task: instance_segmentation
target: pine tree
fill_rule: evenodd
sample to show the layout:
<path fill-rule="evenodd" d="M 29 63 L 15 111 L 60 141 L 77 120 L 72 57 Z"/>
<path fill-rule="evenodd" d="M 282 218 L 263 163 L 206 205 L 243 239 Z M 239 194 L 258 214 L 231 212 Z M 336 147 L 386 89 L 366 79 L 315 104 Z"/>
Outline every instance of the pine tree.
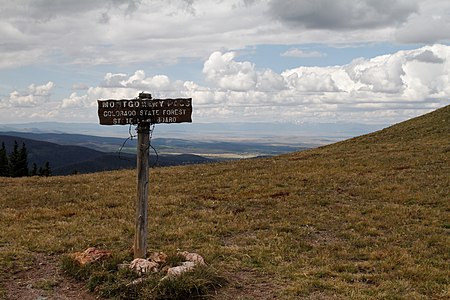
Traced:
<path fill-rule="evenodd" d="M 5 176 L 9 176 L 9 161 L 5 145 L 4 141 L 0 150 L 0 176 L 5 177 Z"/>
<path fill-rule="evenodd" d="M 33 165 L 32 170 L 30 175 L 32 176 L 36 176 L 38 175 L 38 171 L 36 163 L 33 163 Z"/>
<path fill-rule="evenodd" d="M 47 176 L 52 176 L 52 172 L 51 171 L 49 162 L 47 161 L 45 165 L 44 172 L 46 177 Z"/>
<path fill-rule="evenodd" d="M 17 177 L 28 176 L 28 169 L 27 150 L 24 143 L 22 144 L 22 148 L 19 150 L 18 144 L 16 140 L 14 143 L 14 147 L 9 159 L 10 176 L 13 177 Z"/>
<path fill-rule="evenodd" d="M 17 141 L 14 141 L 14 145 L 13 150 L 10 154 L 9 159 L 9 172 L 11 177 L 19 177 L 19 170 L 18 172 L 19 167 L 18 166 L 20 158 L 19 157 L 19 152 L 18 145 Z"/>
<path fill-rule="evenodd" d="M 52 175 L 52 172 L 51 171 L 49 162 L 47 161 L 44 168 L 40 167 L 39 170 L 38 175 L 41 176 L 47 176 L 47 177 Z"/>
<path fill-rule="evenodd" d="M 19 159 L 20 157 L 19 164 L 19 170 L 20 176 L 29 176 L 28 161 L 28 152 L 26 148 L 25 143 L 22 143 L 22 147 L 20 151 L 19 152 Z"/>

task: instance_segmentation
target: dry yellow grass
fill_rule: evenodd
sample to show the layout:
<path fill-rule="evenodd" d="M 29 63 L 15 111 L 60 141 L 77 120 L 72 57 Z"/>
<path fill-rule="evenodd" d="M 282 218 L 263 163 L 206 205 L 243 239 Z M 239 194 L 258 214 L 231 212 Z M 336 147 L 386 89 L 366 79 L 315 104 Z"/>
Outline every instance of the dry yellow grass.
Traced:
<path fill-rule="evenodd" d="M 450 234 L 450 106 L 435 112 L 375 133 L 317 149 L 271 158 L 192 166 L 153 169 L 150 174 L 149 250 L 172 252 L 180 249 L 200 252 L 207 262 L 228 278 L 230 284 L 219 292 L 217 299 L 261 299 L 274 297 L 284 299 L 450 299 Z M 136 181 L 134 171 L 118 171 L 67 177 L 0 179 L 0 268 L 6 271 L 0 274 L 0 289 L 5 295 L 9 281 L 32 266 L 37 252 L 52 257 L 94 246 L 118 252 L 126 251 L 132 246 Z"/>

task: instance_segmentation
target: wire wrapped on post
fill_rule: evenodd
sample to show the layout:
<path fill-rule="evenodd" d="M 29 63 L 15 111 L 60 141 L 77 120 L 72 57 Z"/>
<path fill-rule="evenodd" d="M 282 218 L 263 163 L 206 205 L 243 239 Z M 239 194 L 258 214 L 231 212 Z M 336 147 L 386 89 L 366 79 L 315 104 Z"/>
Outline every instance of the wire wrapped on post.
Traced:
<path fill-rule="evenodd" d="M 156 158 L 155 162 L 156 163 L 152 164 L 151 168 L 153 168 L 157 166 L 159 160 L 159 156 L 158 152 L 152 144 L 151 145 L 152 140 L 152 136 L 156 126 L 156 124 L 152 124 L 150 130 L 149 143 L 149 147 L 155 152 Z"/>
<path fill-rule="evenodd" d="M 157 166 L 159 159 L 159 154 L 156 148 L 151 144 L 152 140 L 152 136 L 156 126 L 156 124 L 151 124 L 149 130 L 149 143 L 148 148 L 150 149 L 151 148 L 155 154 L 156 156 L 155 162 L 149 168 L 153 168 Z M 131 161 L 130 159 L 123 157 L 122 158 L 122 153 L 123 149 L 128 141 L 132 141 L 133 139 L 137 137 L 138 136 L 133 134 L 131 129 L 133 125 L 131 124 L 130 123 L 129 130 L 129 135 L 125 140 L 120 147 L 118 151 L 118 155 L 119 159 L 127 161 Z M 137 128 L 135 128 L 135 131 L 137 131 Z"/>
<path fill-rule="evenodd" d="M 127 161 L 132 161 L 129 159 L 121 157 L 121 154 L 123 149 L 128 141 L 129 140 L 133 141 L 132 140 L 137 137 L 137 135 L 133 135 L 131 129 L 133 125 L 134 124 L 130 124 L 129 129 L 129 135 L 125 140 L 120 147 L 118 151 L 118 155 L 119 159 Z M 136 132 L 136 129 L 135 130 Z"/>

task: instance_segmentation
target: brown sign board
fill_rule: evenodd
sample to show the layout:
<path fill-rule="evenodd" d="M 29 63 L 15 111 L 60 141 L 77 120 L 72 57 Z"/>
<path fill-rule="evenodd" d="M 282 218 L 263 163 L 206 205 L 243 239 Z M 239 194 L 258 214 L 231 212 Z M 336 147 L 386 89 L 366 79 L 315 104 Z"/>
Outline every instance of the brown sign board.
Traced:
<path fill-rule="evenodd" d="M 98 114 L 101 125 L 121 125 L 147 123 L 153 124 L 164 123 L 173 123 L 192 122 L 192 98 L 178 98 L 176 99 L 133 99 L 111 100 L 98 100 Z"/>

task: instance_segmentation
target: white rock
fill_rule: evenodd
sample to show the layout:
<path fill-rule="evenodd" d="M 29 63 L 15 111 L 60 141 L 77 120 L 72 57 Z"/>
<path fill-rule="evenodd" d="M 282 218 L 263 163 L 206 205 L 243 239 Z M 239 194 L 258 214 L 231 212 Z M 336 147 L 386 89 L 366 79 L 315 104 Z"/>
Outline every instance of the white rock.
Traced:
<path fill-rule="evenodd" d="M 190 261 L 185 261 L 187 262 L 182 262 L 182 266 L 185 266 L 187 268 L 194 268 L 196 264 L 195 263 Z"/>
<path fill-rule="evenodd" d="M 190 271 L 194 269 L 195 265 L 193 262 L 185 262 L 180 266 L 173 267 L 168 269 L 167 274 L 169 276 L 176 277 L 174 276 L 179 276 L 186 272 Z"/>
<path fill-rule="evenodd" d="M 187 261 L 195 263 L 197 265 L 205 265 L 205 263 L 204 258 L 200 255 L 196 253 L 191 253 L 187 251 L 182 251 L 184 252 L 178 252 L 177 254 L 185 258 Z"/>
<path fill-rule="evenodd" d="M 157 263 L 141 258 L 135 258 L 130 264 L 130 269 L 134 270 L 138 275 L 149 274 L 147 273 L 153 272 L 157 272 L 158 270 L 159 265 Z"/>

